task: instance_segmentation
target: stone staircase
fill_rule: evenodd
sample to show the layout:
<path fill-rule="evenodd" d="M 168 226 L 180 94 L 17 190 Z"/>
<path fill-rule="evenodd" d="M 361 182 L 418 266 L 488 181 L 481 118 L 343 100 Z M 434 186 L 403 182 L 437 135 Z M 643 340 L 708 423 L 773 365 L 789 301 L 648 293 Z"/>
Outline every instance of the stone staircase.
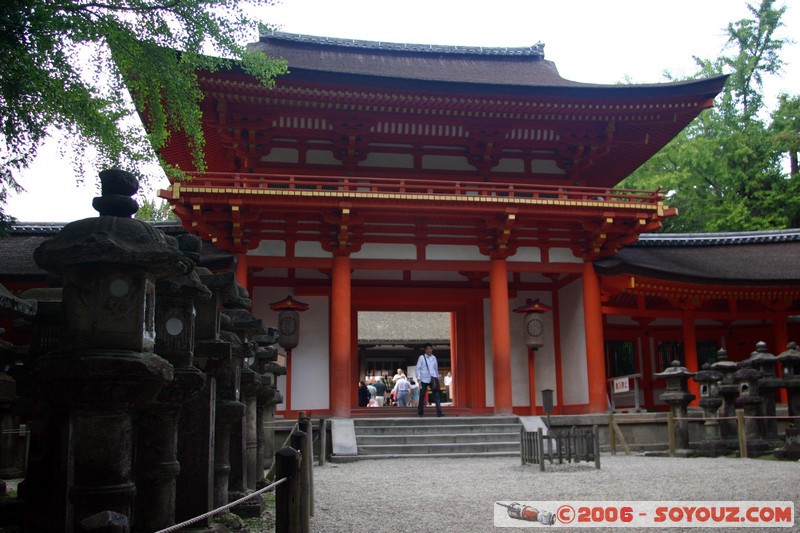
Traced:
<path fill-rule="evenodd" d="M 517 416 L 466 416 L 446 417 L 354 418 L 347 422 L 346 431 L 333 431 L 334 454 L 331 458 L 331 462 L 346 462 L 358 460 L 415 457 L 485 457 L 520 456 L 520 422 Z M 337 444 L 337 434 L 345 439 L 354 439 L 355 454 L 352 445 L 346 453 L 336 454 Z"/>

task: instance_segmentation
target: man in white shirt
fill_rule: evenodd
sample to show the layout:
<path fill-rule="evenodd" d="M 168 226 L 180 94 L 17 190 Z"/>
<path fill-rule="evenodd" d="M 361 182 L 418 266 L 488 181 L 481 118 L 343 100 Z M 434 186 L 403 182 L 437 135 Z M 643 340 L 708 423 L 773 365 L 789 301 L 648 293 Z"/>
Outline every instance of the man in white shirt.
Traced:
<path fill-rule="evenodd" d="M 441 407 L 439 387 L 432 386 L 432 382 L 434 378 L 438 381 L 439 377 L 438 362 L 436 356 L 432 354 L 433 346 L 427 343 L 424 348 L 424 353 L 419 356 L 416 367 L 416 375 L 420 383 L 420 400 L 418 406 L 418 416 L 423 416 L 426 400 L 425 393 L 430 386 L 436 408 L 437 416 L 440 417 L 444 416 Z"/>
<path fill-rule="evenodd" d="M 409 399 L 411 386 L 409 382 L 403 377 L 397 381 L 395 385 L 394 390 L 396 394 L 397 402 L 398 407 L 404 407 L 408 406 Z"/>

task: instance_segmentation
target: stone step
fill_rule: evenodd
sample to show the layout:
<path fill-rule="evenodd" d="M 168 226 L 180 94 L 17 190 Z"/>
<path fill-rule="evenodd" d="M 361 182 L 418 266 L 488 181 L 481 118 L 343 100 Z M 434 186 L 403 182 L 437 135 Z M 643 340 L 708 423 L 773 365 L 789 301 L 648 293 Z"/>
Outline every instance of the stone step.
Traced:
<path fill-rule="evenodd" d="M 520 449 L 519 440 L 509 442 L 483 442 L 461 443 L 446 442 L 436 443 L 412 444 L 358 445 L 358 456 L 364 456 L 376 454 L 389 455 L 418 456 L 423 455 L 434 455 L 443 456 L 449 454 L 472 454 L 505 452 L 518 454 Z"/>
<path fill-rule="evenodd" d="M 353 424 L 358 458 L 437 457 L 514 456 L 519 455 L 520 445 L 519 435 L 521 424 L 517 416 L 490 416 L 446 417 L 388 418 L 354 419 Z"/>
<path fill-rule="evenodd" d="M 400 428 L 396 425 L 375 425 L 363 426 L 356 424 L 356 430 L 359 435 L 393 435 L 400 434 L 409 435 L 454 434 L 501 433 L 508 435 L 519 435 L 521 425 L 517 424 L 487 424 L 483 425 L 469 424 L 432 424 L 408 426 Z"/>
<path fill-rule="evenodd" d="M 442 458 L 454 459 L 463 458 L 490 457 L 519 457 L 520 453 L 518 449 L 513 451 L 478 452 L 442 453 L 431 453 L 425 454 L 425 457 Z M 418 455 L 400 454 L 386 454 L 374 453 L 376 454 L 352 456 L 332 456 L 329 462 L 336 463 L 346 463 L 364 460 L 399 459 L 420 457 Z"/>
<path fill-rule="evenodd" d="M 442 417 L 430 416 L 421 417 L 417 417 L 407 418 L 403 417 L 395 418 L 362 418 L 354 419 L 354 423 L 356 427 L 379 426 L 391 426 L 414 427 L 430 425 L 480 425 L 503 424 L 514 424 L 519 425 L 519 418 L 515 416 L 471 416 L 467 417 L 463 416 L 453 417 L 446 416 Z"/>
<path fill-rule="evenodd" d="M 410 434 L 368 435 L 357 433 L 356 437 L 358 445 L 417 444 L 458 443 L 495 442 L 507 442 L 516 440 L 519 444 L 518 432 L 516 433 L 444 433 Z"/>

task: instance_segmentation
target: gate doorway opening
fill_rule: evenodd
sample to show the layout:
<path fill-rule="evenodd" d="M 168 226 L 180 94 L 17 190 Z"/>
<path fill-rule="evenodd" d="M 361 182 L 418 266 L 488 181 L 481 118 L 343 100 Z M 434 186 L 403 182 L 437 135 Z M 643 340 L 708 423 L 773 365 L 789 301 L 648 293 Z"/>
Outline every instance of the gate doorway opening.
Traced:
<path fill-rule="evenodd" d="M 423 353 L 425 344 L 432 344 L 442 378 L 455 375 L 455 357 L 451 350 L 452 342 L 452 314 L 448 312 L 423 312 L 359 311 L 357 315 L 358 329 L 358 381 L 364 380 L 370 383 L 377 379 L 382 379 L 390 391 L 393 385 L 392 377 L 400 370 L 409 378 L 416 380 L 416 365 L 419 355 Z M 442 402 L 453 406 L 455 394 L 454 383 L 446 387 L 443 379 Z"/>

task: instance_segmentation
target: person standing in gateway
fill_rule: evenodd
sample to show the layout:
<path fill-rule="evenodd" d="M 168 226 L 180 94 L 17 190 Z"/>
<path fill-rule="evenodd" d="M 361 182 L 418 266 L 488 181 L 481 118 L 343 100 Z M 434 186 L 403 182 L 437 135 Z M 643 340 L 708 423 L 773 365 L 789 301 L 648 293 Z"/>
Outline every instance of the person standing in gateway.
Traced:
<path fill-rule="evenodd" d="M 426 344 L 424 348 L 424 353 L 419 356 L 416 367 L 416 375 L 419 381 L 420 393 L 420 400 L 418 406 L 418 416 L 423 416 L 426 396 L 425 395 L 426 391 L 430 386 L 436 408 L 437 416 L 440 417 L 444 416 L 441 407 L 438 362 L 436 357 L 432 352 L 434 347 L 430 344 Z"/>

